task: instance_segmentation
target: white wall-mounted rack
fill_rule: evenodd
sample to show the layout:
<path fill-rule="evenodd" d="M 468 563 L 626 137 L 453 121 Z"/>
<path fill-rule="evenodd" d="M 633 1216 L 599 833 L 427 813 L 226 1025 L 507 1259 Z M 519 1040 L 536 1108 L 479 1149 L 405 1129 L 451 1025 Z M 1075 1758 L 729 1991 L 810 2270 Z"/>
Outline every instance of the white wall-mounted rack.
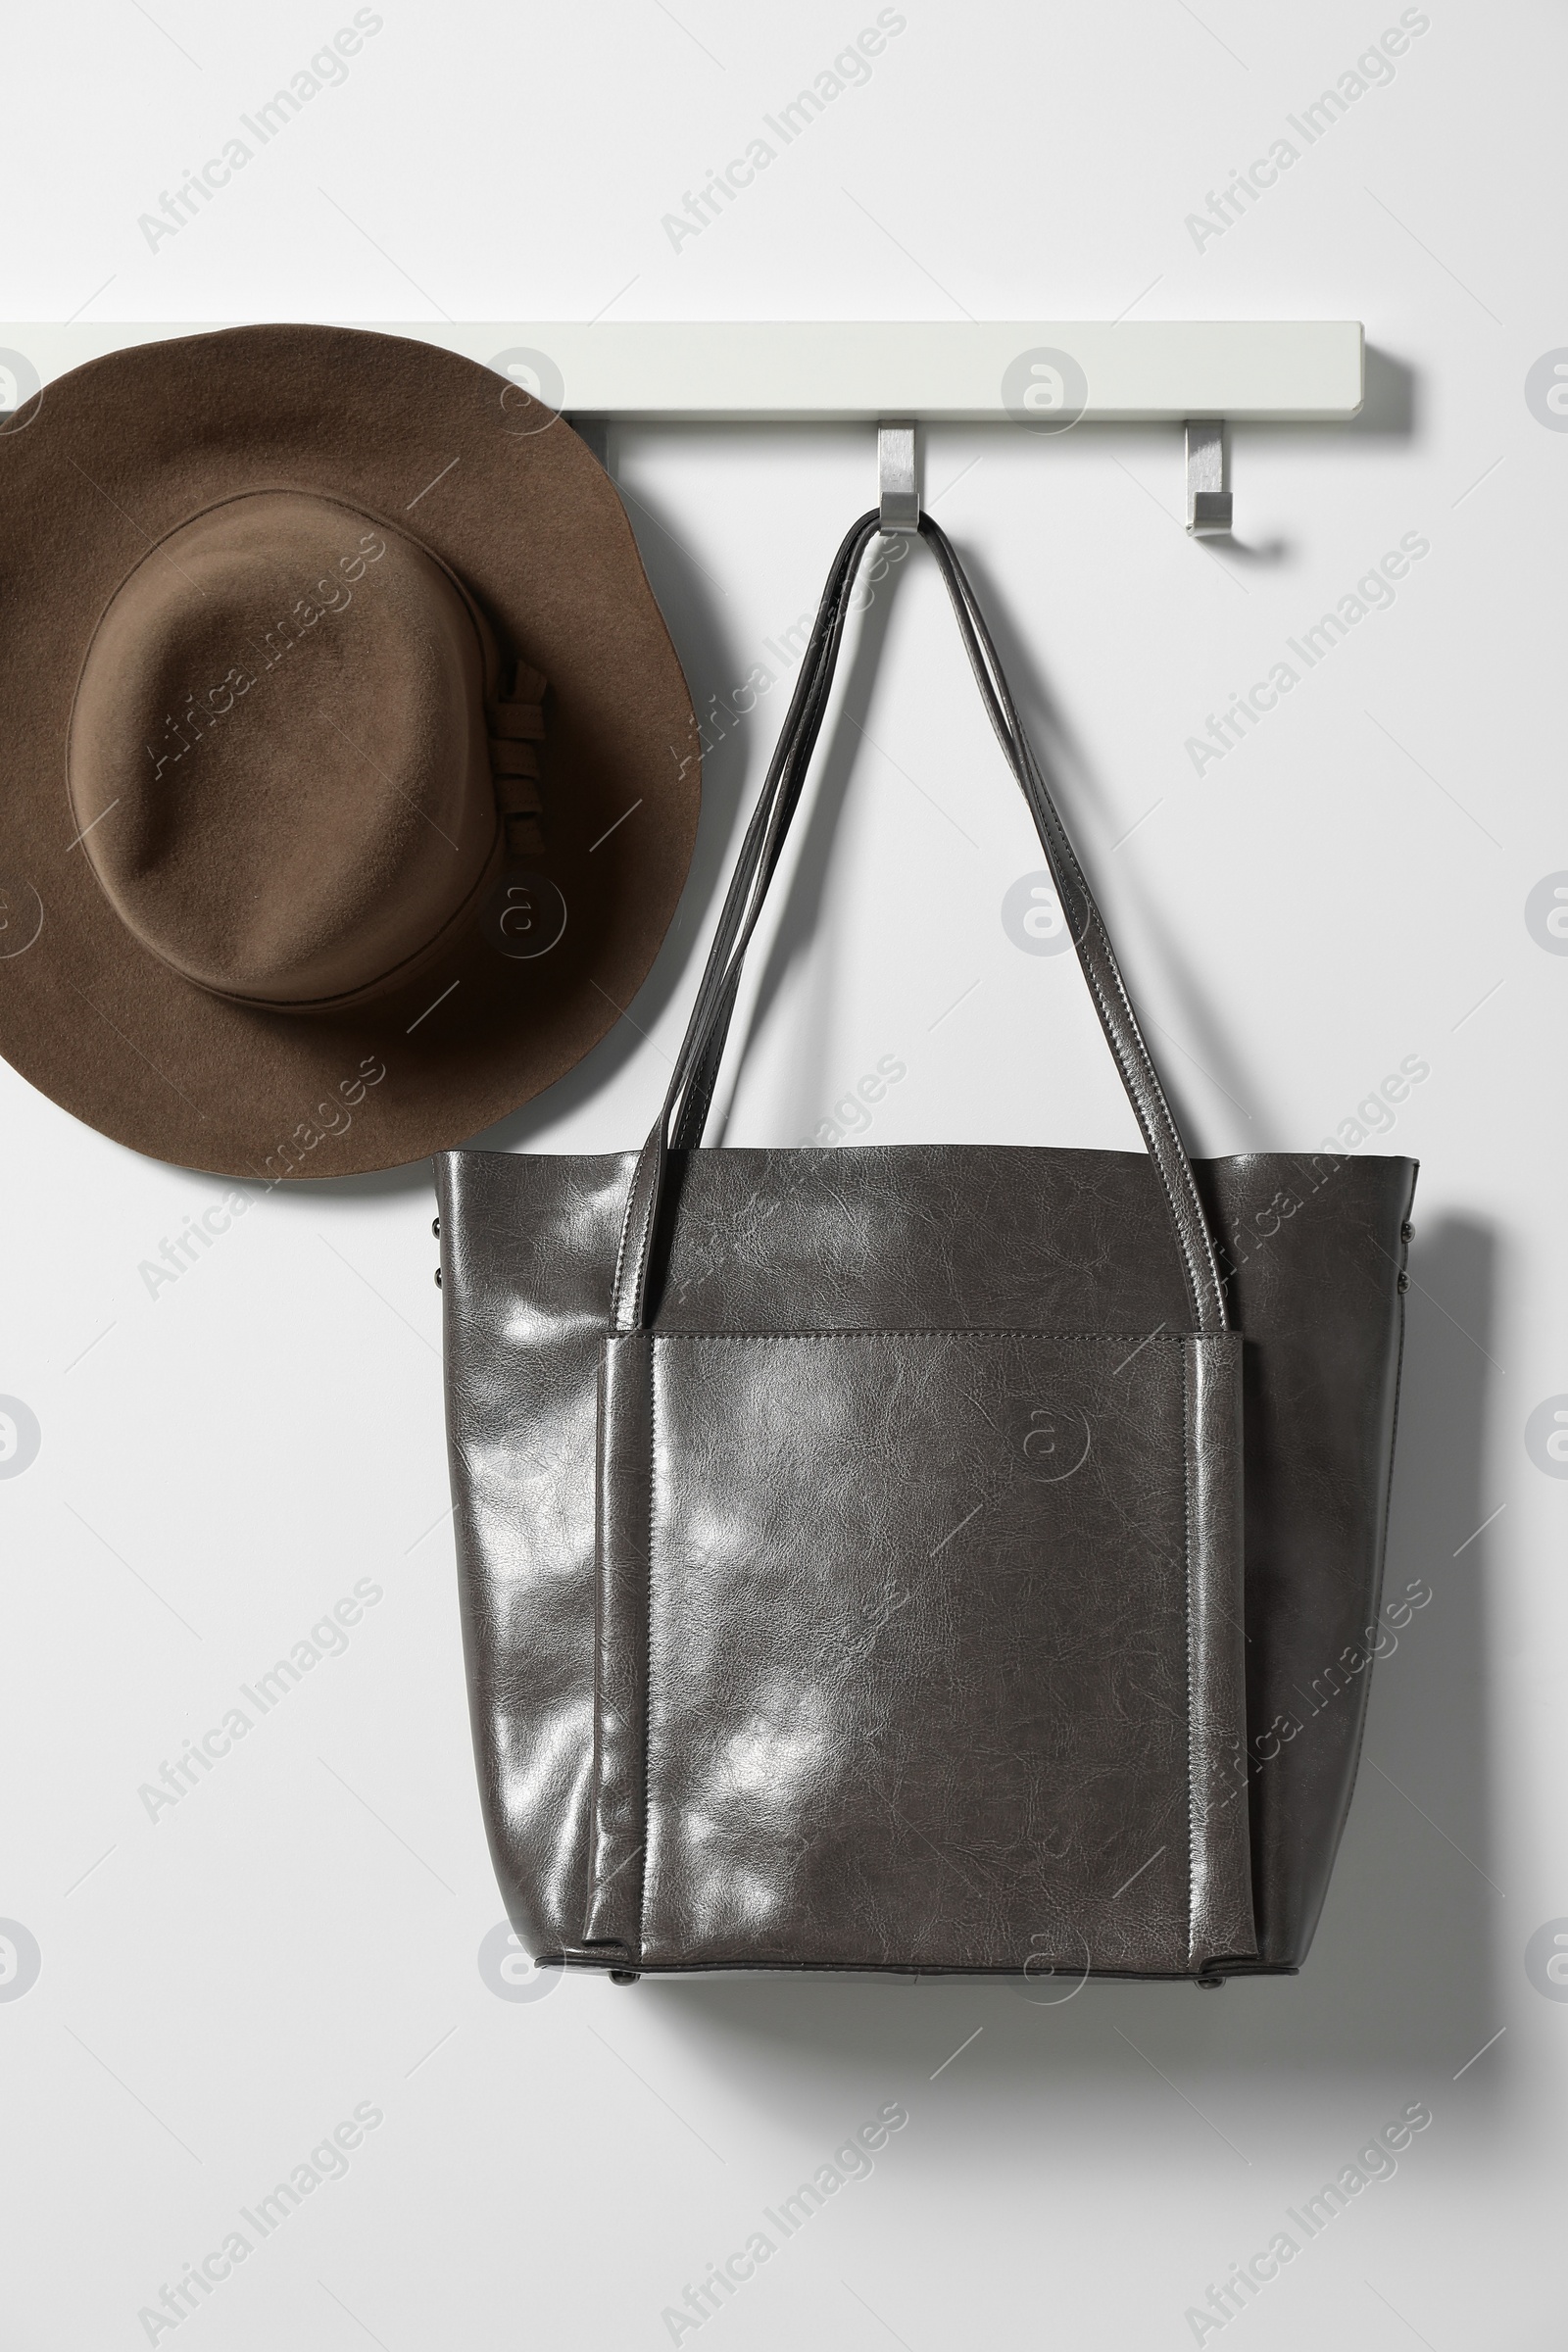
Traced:
<path fill-rule="evenodd" d="M 886 421 L 1006 423 L 1047 436 L 1086 423 L 1172 420 L 1188 424 L 1189 527 L 1200 534 L 1229 528 L 1229 492 L 1223 488 L 1223 422 L 1341 422 L 1356 416 L 1363 398 L 1364 335 L 1358 321 L 1104 322 L 964 322 L 461 323 L 380 323 L 371 330 L 418 339 L 476 359 L 571 416 L 673 421 Z M 77 323 L 0 325 L 0 406 L 115 348 L 207 331 L 204 326 Z"/>
<path fill-rule="evenodd" d="M 1363 395 L 1363 329 L 1355 321 L 804 323 L 420 323 L 378 324 L 371 330 L 421 340 L 490 365 L 511 351 L 530 353 L 547 362 L 540 390 L 569 412 L 668 420 L 875 420 L 896 414 L 927 421 L 1007 421 L 1030 389 L 1054 388 L 1028 373 L 1030 355 L 1043 350 L 1066 354 L 1085 378 L 1081 421 L 1099 422 L 1221 417 L 1235 421 L 1344 421 L 1357 414 Z M 209 331 L 202 325 L 0 324 L 0 342 L 24 354 L 44 382 L 90 359 L 123 346 Z M 1022 360 L 1018 390 L 1004 382 Z M 1026 418 L 1044 421 L 1052 412 L 1038 405 Z"/>

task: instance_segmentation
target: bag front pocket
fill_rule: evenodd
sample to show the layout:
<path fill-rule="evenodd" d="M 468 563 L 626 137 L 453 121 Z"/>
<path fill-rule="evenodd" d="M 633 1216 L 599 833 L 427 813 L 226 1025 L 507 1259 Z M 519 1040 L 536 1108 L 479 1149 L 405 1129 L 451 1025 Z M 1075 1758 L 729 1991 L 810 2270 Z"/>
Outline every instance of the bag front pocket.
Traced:
<path fill-rule="evenodd" d="M 1182 1973 L 1252 1950 L 1244 1758 L 1238 1337 L 1065 1336 L 1028 1332 L 892 1331 L 804 1335 L 635 1334 L 606 1342 L 601 1421 L 600 1604 L 594 1861 L 587 1933 L 653 1968 L 730 1965 Z"/>

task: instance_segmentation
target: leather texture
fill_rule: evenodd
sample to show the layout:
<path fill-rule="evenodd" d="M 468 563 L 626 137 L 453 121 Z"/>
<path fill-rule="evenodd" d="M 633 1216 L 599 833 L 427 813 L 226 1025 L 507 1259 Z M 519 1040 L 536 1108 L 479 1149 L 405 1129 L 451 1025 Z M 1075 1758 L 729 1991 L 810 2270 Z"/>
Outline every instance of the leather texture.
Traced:
<path fill-rule="evenodd" d="M 1183 1969 L 1253 1947 L 1245 1812 L 1205 1798 L 1225 1738 L 1241 1746 L 1240 1486 L 1200 1519 L 1190 1506 L 1204 1457 L 1239 1438 L 1238 1340 L 960 1331 L 639 1334 L 611 1342 L 605 1455 L 641 1453 L 639 1509 L 617 1493 L 601 1514 L 601 1693 L 632 1650 L 641 1688 L 618 1693 L 631 1735 L 600 1745 L 599 1815 L 641 1834 L 640 1886 L 627 1864 L 625 1832 L 598 1838 L 590 1865 L 596 1911 L 632 1965 L 1012 1968 Z M 1218 1622 L 1200 1628 L 1191 1590 L 1207 1584 Z M 622 1447 L 610 1435 L 616 1404 L 631 1426 Z M 1197 1657 L 1208 1682 L 1200 1700 L 1188 1688 Z"/>
<path fill-rule="evenodd" d="M 1375 1617 L 1392 1453 L 1411 1162 L 1268 1156 L 1191 1165 L 1128 999 L 1110 941 L 1022 728 L 961 565 L 940 529 L 923 517 L 991 722 L 1035 822 L 1148 1155 L 983 1148 L 743 1152 L 699 1148 L 748 946 L 802 791 L 872 514 L 848 533 L 831 571 L 779 745 L 746 834 L 663 1105 L 641 1153 L 605 1160 L 451 1153 L 439 1160 L 450 1435 L 477 1743 L 492 1842 L 514 1922 L 530 1951 L 616 1972 L 769 1967 L 1196 1977 L 1297 1967 L 1311 1937 L 1352 1786 L 1367 1676 L 1330 1675 Z M 1297 1682 L 1331 1694 L 1303 1723 Z"/>
<path fill-rule="evenodd" d="M 601 1377 L 620 1347 L 652 1352 L 652 1335 L 607 1344 L 609 1298 L 636 1157 L 456 1152 L 438 1159 L 449 1423 L 464 1626 L 482 1803 L 499 1878 L 517 1935 L 532 1954 L 633 1967 L 591 1937 L 630 1943 L 642 1871 L 634 1783 L 617 1827 L 601 1789 L 625 1790 L 639 1751 L 636 1589 L 629 1640 L 601 1602 L 598 1497 L 613 1466 L 600 1436 L 629 1438 L 620 1527 L 605 1524 L 616 1559 L 650 1523 L 650 1443 L 600 1406 Z M 1415 1165 L 1405 1158 L 1269 1155 L 1194 1163 L 1223 1261 L 1243 1356 L 1246 1510 L 1246 1773 L 1222 1758 L 1220 1794 L 1249 1817 L 1257 1968 L 1295 1969 L 1308 1950 L 1351 1795 L 1369 1675 L 1343 1671 L 1377 1617 L 1402 1318 L 1399 1279 Z M 1034 1330 L 1060 1334 L 1179 1331 L 1187 1297 L 1158 1184 L 1143 1155 L 991 1146 L 863 1147 L 835 1152 L 708 1150 L 674 1157 L 680 1206 L 656 1325 L 660 1334 Z M 763 1917 L 820 1833 L 822 1781 L 855 1761 L 825 1742 L 813 1770 L 759 1801 L 744 1866 Z M 896 1568 L 858 1581 L 856 1606 L 839 1618 L 872 1644 L 864 1662 L 833 1660 L 837 1680 L 880 1662 L 873 1727 L 899 1708 L 889 1644 L 903 1634 Z M 777 1620 L 778 1671 L 801 1725 L 812 1720 L 807 1656 L 787 1651 Z M 736 1830 L 731 1755 L 716 1757 L 703 1816 Z M 1038 1968 L 1053 1918 L 1043 1910 L 1004 1966 Z M 723 1493 L 749 1513 L 755 1461 L 745 1450 L 729 1464 Z M 929 1897 L 940 1908 L 963 1883 L 932 1858 Z M 1314 1712 L 1311 1694 L 1337 1666 L 1345 1687 Z"/>

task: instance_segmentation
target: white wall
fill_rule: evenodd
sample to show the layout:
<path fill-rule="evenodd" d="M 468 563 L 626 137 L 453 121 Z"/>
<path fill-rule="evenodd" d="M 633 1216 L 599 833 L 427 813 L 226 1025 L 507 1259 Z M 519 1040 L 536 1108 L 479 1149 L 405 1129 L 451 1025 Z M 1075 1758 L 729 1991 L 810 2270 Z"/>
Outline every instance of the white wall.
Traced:
<path fill-rule="evenodd" d="M 673 249 L 661 220 L 876 15 L 813 0 L 783 11 L 638 0 L 583 12 L 391 0 L 353 67 L 179 235 L 149 250 L 137 218 L 350 18 L 349 6 L 94 5 L 24 14 L 8 32 L 6 310 L 13 318 L 587 318 L 1362 317 L 1376 354 L 1369 413 L 1355 428 L 1235 432 L 1236 545 L 1186 538 L 1177 430 L 932 431 L 926 494 L 980 574 L 1033 713 L 1053 712 L 1066 788 L 1196 1151 L 1314 1147 L 1408 1055 L 1429 1063 L 1387 1145 L 1422 1157 L 1390 1578 L 1425 1577 L 1436 1595 L 1377 1676 L 1362 1781 L 1316 1949 L 1298 1982 L 1088 1990 L 1054 2007 L 1000 1986 L 564 1985 L 530 2003 L 496 1998 L 476 1960 L 500 1914 L 472 1788 L 447 1507 L 427 1171 L 274 1193 L 177 1284 L 149 1298 L 137 1265 L 221 1186 L 120 1151 L 1 1071 L 0 1386 L 37 1415 L 38 1458 L 1 1486 L 6 1840 L 0 1910 L 37 1939 L 38 1981 L 1 2008 L 6 2340 L 45 2349 L 147 2341 L 137 2314 L 362 2102 L 382 2114 L 350 2161 L 179 2328 L 227 2348 L 669 2342 L 661 2312 L 886 2101 L 909 2124 L 702 2332 L 730 2346 L 1192 2343 L 1187 2311 L 1410 2102 L 1432 2125 L 1222 2332 L 1258 2347 L 1546 2344 L 1568 2010 L 1526 1945 L 1568 1909 L 1562 1816 L 1564 1486 L 1526 1452 L 1529 1414 L 1568 1387 L 1562 1203 L 1564 959 L 1526 928 L 1528 894 L 1568 865 L 1560 704 L 1564 420 L 1526 405 L 1526 372 L 1568 340 L 1561 259 L 1560 12 L 1434 0 L 1396 70 L 1307 150 L 1286 122 L 1352 66 L 1400 9 L 1147 0 L 1114 12 L 909 0 L 883 56 L 716 223 Z M 1020 955 L 1001 927 L 1004 893 L 1039 863 L 922 554 L 872 610 L 883 658 L 851 685 L 867 737 L 836 819 L 854 729 L 837 731 L 729 1138 L 795 1142 L 884 1054 L 908 1064 L 870 1130 L 880 1140 L 1133 1141 L 1070 959 Z M 873 491 L 866 433 L 622 429 L 612 455 L 699 703 L 733 688 L 815 595 L 837 537 Z M 783 711 L 783 682 L 710 760 L 698 885 L 627 1030 L 494 1140 L 547 1150 L 624 1148 L 647 1130 L 734 824 Z M 137 1788 L 363 1577 L 383 1593 L 336 1656 L 176 1807 L 149 1821 Z M 1430 552 L 1243 746 L 1196 775 L 1185 741 L 1407 533 Z M 1282 134 L 1304 151 L 1252 211 L 1200 246 L 1187 216 Z"/>

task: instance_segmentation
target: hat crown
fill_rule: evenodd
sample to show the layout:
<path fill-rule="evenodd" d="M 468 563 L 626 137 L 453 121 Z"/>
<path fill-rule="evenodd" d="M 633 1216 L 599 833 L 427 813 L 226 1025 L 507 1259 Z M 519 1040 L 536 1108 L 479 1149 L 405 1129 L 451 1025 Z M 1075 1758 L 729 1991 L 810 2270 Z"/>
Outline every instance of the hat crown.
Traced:
<path fill-rule="evenodd" d="M 233 497 L 191 517 L 146 553 L 110 601 L 85 656 L 72 718 L 67 778 L 79 844 L 122 921 L 150 951 L 207 991 L 287 1011 L 375 992 L 438 940 L 486 877 L 500 844 L 484 711 L 498 663 L 489 624 L 450 570 L 408 534 L 340 500 L 285 488 Z"/>

